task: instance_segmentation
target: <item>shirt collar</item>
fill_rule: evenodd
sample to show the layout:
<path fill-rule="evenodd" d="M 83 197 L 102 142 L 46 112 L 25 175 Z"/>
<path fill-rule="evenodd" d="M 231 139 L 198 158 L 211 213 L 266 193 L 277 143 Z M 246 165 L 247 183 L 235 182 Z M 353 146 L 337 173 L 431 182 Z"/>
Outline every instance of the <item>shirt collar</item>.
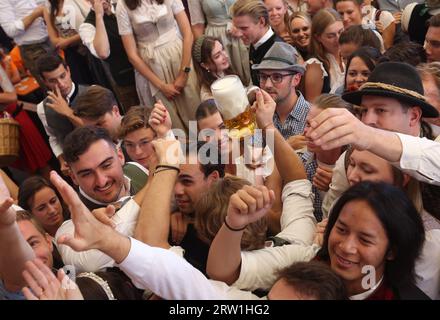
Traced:
<path fill-rule="evenodd" d="M 72 82 L 72 88 L 68 95 L 67 94 L 66 100 L 69 104 L 75 92 L 76 88 L 76 86 L 74 82 Z"/>
<path fill-rule="evenodd" d="M 294 118 L 296 121 L 301 122 L 305 120 L 304 115 L 304 113 L 306 117 L 308 113 L 308 111 L 306 110 L 309 104 L 301 93 L 302 92 L 296 91 L 298 97 L 295 105 L 292 109 L 288 116 Z M 279 118 L 278 114 L 275 112 L 277 117 Z"/>
<path fill-rule="evenodd" d="M 264 43 L 271 37 L 272 37 L 274 33 L 270 26 L 269 28 L 262 38 L 258 41 L 256 42 L 258 43 L 253 44 L 254 49 L 257 50 L 259 46 L 260 46 Z"/>
<path fill-rule="evenodd" d="M 362 293 L 354 295 L 349 297 L 350 300 L 363 300 L 367 299 L 370 295 L 374 293 L 375 290 L 379 287 L 383 280 L 383 277 L 382 277 L 377 284 L 368 290 Z"/>
<path fill-rule="evenodd" d="M 131 198 L 131 195 L 121 197 L 116 201 L 112 203 L 104 203 L 92 198 L 88 195 L 79 187 L 79 191 L 84 198 L 96 204 L 103 206 L 113 205 L 119 208 L 126 202 Z M 124 182 L 125 189 L 126 191 L 127 189 L 130 194 L 131 184 L 131 179 L 128 177 L 124 175 Z"/>

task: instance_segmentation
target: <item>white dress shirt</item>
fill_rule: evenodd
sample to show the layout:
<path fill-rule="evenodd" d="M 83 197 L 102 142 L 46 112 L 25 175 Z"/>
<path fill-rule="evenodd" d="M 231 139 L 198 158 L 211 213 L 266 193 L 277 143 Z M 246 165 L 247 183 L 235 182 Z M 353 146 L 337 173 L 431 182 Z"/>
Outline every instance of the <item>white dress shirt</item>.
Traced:
<path fill-rule="evenodd" d="M 40 119 L 47 134 L 49 138 L 49 143 L 53 153 L 57 157 L 63 153 L 62 147 L 51 127 L 49 127 L 46 116 L 44 106 L 44 102 L 46 100 L 44 100 L 37 105 L 37 114 Z M 75 83 L 72 82 L 72 88 L 66 99 L 69 104 L 70 99 L 72 96 L 75 90 Z"/>
<path fill-rule="evenodd" d="M 278 237 L 286 240 L 292 243 L 303 245 L 312 245 L 316 231 L 316 219 L 314 215 L 312 186 L 309 180 L 304 179 L 289 182 L 284 187 L 282 193 L 282 212 L 280 220 L 281 228 L 281 232 L 276 235 Z"/>
<path fill-rule="evenodd" d="M 46 26 L 43 17 L 36 18 L 26 31 L 22 19 L 31 14 L 34 9 L 40 4 L 40 5 L 44 3 L 44 1 L 27 0 L 0 0 L 0 23 L 6 34 L 16 42 L 18 46 L 29 44 L 40 43 L 47 39 L 48 35 Z"/>
<path fill-rule="evenodd" d="M 191 265 L 183 258 L 169 250 L 149 246 L 137 240 L 131 238 L 131 246 L 129 254 L 118 266 L 132 281 L 135 286 L 141 289 L 149 289 L 162 298 L 169 300 L 254 300 L 259 298 L 250 292 L 239 290 L 222 282 L 208 279 L 198 270 Z"/>
<path fill-rule="evenodd" d="M 440 143 L 424 138 L 415 137 L 403 134 L 396 133 L 401 141 L 403 150 L 400 161 L 392 164 L 395 166 L 416 179 L 423 182 L 436 185 L 440 185 Z"/>
<path fill-rule="evenodd" d="M 276 279 L 276 271 L 300 261 L 308 261 L 314 258 L 320 247 L 312 244 L 316 231 L 316 221 L 313 212 L 313 195 L 311 191 L 311 182 L 305 179 L 289 182 L 283 189 L 282 196 L 283 206 L 282 215 L 280 220 L 281 226 L 281 232 L 276 236 L 291 242 L 291 244 L 278 247 L 271 247 L 258 250 L 248 251 L 241 252 L 241 267 L 239 279 L 233 284 L 240 289 L 249 290 L 255 290 L 259 288 L 267 290 L 273 285 Z"/>
<path fill-rule="evenodd" d="M 60 254 L 65 265 L 73 265 L 77 274 L 81 272 L 95 272 L 109 267 L 113 267 L 115 263 L 113 259 L 100 251 L 94 249 L 81 252 L 77 252 L 68 246 L 64 245 L 57 245 Z M 140 209 L 139 205 L 132 198 L 119 210 L 115 214 L 111 219 L 115 223 L 117 231 L 124 235 L 129 236 L 133 235 Z M 55 237 L 56 241 L 60 236 L 65 234 L 73 236 L 75 230 L 72 220 L 66 220 L 61 226 L 56 233 Z"/>
<path fill-rule="evenodd" d="M 254 44 L 252 45 L 256 51 L 258 48 L 258 47 L 265 43 L 274 33 L 270 26 L 269 29 L 267 31 L 260 40 L 259 40 Z"/>

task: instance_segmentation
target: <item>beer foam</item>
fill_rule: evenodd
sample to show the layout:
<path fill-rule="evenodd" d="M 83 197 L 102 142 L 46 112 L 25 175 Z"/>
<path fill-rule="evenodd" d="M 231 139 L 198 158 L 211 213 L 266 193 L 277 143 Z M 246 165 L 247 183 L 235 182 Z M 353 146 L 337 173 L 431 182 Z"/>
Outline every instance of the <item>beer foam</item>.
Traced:
<path fill-rule="evenodd" d="M 211 86 L 212 94 L 217 103 L 218 108 L 224 119 L 228 120 L 233 118 L 244 112 L 249 104 L 245 88 L 238 77 L 232 75 L 230 76 L 225 76 L 225 77 L 215 81 Z"/>

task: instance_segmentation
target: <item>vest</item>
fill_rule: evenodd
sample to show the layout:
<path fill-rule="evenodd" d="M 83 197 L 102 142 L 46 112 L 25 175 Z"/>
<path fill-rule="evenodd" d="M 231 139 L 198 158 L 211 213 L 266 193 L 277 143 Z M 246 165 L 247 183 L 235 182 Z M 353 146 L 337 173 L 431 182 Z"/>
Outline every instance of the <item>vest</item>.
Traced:
<path fill-rule="evenodd" d="M 103 19 L 107 34 L 110 47 L 110 56 L 104 60 L 108 65 L 111 73 L 116 83 L 120 86 L 131 86 L 135 84 L 133 67 L 129 61 L 120 36 L 118 31 L 118 27 L 116 17 L 114 14 L 108 15 L 104 13 Z M 96 18 L 95 11 L 91 10 L 83 23 L 88 23 L 96 27 Z"/>
<path fill-rule="evenodd" d="M 283 42 L 283 40 L 274 33 L 269 39 L 258 47 L 258 49 L 254 49 L 253 45 L 250 46 L 249 57 L 252 82 L 255 86 L 260 86 L 259 81 L 258 73 L 257 70 L 253 70 L 252 67 L 253 64 L 260 64 L 267 52 L 272 46 L 275 42 Z"/>
<path fill-rule="evenodd" d="M 429 12 L 429 8 L 424 4 L 419 4 L 415 6 L 411 14 L 411 15 L 408 27 L 408 32 L 410 40 L 418 43 L 424 45 L 425 38 L 428 28 L 426 25 L 427 20 L 433 16 Z"/>
<path fill-rule="evenodd" d="M 62 147 L 64 142 L 65 137 L 72 131 L 75 129 L 75 126 L 71 123 L 69 119 L 53 110 L 53 109 L 47 106 L 47 98 L 45 98 L 43 102 L 44 111 L 46 116 L 46 118 L 48 125 L 53 131 L 56 138 Z M 69 107 L 70 105 L 71 109 L 74 104 L 77 97 L 85 92 L 88 86 L 86 86 L 75 84 L 75 90 L 70 100 Z"/>

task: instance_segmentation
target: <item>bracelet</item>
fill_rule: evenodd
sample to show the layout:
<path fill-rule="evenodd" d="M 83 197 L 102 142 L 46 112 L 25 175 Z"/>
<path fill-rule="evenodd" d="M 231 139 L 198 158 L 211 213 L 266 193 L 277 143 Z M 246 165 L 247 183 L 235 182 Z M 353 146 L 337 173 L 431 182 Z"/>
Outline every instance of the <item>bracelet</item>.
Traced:
<path fill-rule="evenodd" d="M 157 170 L 157 169 L 162 168 L 170 169 L 175 170 L 178 172 L 180 172 L 180 168 L 176 166 L 168 165 L 160 165 L 160 164 L 156 166 L 156 172 Z"/>
<path fill-rule="evenodd" d="M 164 169 L 156 170 L 153 175 L 155 175 L 161 172 L 165 171 L 174 170 L 178 168 L 170 169 L 172 168 L 162 168 Z M 180 170 L 175 170 L 178 172 L 180 172 Z"/>
<path fill-rule="evenodd" d="M 247 225 L 241 228 L 235 229 L 237 228 L 231 228 L 233 227 L 229 226 L 226 220 L 226 216 L 225 215 L 224 222 L 225 226 L 230 230 L 235 232 L 242 231 L 245 229 L 246 229 Z"/>

